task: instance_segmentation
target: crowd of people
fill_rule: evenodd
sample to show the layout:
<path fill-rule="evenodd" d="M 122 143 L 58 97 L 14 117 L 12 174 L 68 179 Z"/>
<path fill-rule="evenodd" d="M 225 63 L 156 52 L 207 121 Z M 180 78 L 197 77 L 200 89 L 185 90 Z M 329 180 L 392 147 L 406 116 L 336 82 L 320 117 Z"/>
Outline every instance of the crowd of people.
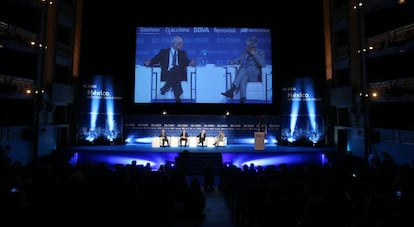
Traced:
<path fill-rule="evenodd" d="M 156 172 L 147 166 L 125 165 L 108 166 L 104 163 L 96 164 L 70 165 L 60 158 L 52 157 L 25 165 L 7 162 L 6 158 L 2 157 L 0 168 L 0 195 L 3 218 L 2 222 L 15 225 L 40 224 L 44 226 L 54 226 L 58 225 L 71 226 L 104 224 L 113 221 L 121 225 L 135 225 L 138 219 L 140 223 L 150 223 L 156 226 L 171 226 L 182 219 L 202 218 L 206 202 L 203 187 L 208 190 L 220 190 L 226 199 L 233 218 L 234 226 L 252 226 L 256 227 L 281 226 L 303 227 L 308 226 L 338 226 L 345 227 L 368 226 L 413 226 L 414 222 L 411 217 L 411 213 L 414 208 L 414 167 L 409 165 L 396 165 L 388 154 L 383 152 L 379 162 L 369 166 L 368 160 L 357 158 L 349 154 L 336 162 L 319 166 L 315 164 L 291 167 L 284 164 L 269 166 L 225 166 L 218 172 L 211 172 L 206 168 L 206 173 L 210 174 L 203 185 L 199 179 L 188 174 L 184 165 L 188 152 L 183 151 L 178 159 L 176 168 L 160 168 Z M 209 181 L 212 175 L 219 178 L 219 182 Z"/>

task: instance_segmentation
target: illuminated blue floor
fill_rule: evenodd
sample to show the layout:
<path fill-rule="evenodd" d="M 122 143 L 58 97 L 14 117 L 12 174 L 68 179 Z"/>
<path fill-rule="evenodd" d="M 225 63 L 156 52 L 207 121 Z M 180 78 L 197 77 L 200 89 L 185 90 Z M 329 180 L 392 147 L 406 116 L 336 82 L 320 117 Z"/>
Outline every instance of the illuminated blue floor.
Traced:
<path fill-rule="evenodd" d="M 169 162 L 174 162 L 176 157 L 183 151 L 187 150 L 191 153 L 221 153 L 223 164 L 230 163 L 240 167 L 245 164 L 249 165 L 252 163 L 263 166 L 283 164 L 291 165 L 315 163 L 316 164 L 323 164 L 329 161 L 327 157 L 338 152 L 335 148 L 317 147 L 298 147 L 288 146 L 266 145 L 264 150 L 255 150 L 253 145 L 238 144 L 236 145 L 228 145 L 225 147 L 167 147 L 153 148 L 148 144 L 139 144 L 137 145 L 98 145 L 70 147 L 66 149 L 74 153 L 72 163 L 94 163 L 92 162 L 100 163 L 104 162 L 110 165 L 121 164 L 130 164 L 133 160 L 139 165 L 143 165 L 150 164 L 152 169 L 155 170 L 162 164 Z"/>

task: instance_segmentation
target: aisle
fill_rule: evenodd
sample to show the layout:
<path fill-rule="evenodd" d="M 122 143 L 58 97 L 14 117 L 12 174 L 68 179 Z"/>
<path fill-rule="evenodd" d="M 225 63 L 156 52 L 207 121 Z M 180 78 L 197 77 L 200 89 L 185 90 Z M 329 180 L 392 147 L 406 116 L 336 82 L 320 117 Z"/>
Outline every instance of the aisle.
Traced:
<path fill-rule="evenodd" d="M 216 226 L 225 227 L 235 227 L 231 219 L 231 212 L 227 204 L 225 196 L 217 187 L 219 180 L 218 176 L 215 177 L 215 183 L 214 190 L 204 191 L 204 180 L 202 176 L 196 176 L 199 180 L 206 198 L 206 205 L 204 210 L 204 214 L 202 218 L 197 220 L 182 220 L 177 223 L 174 223 L 172 227 L 218 227 Z M 188 176 L 187 179 L 189 181 L 191 180 L 192 176 Z"/>
<path fill-rule="evenodd" d="M 206 207 L 204 210 L 204 215 L 205 213 L 204 219 L 200 227 L 215 227 L 219 226 L 232 227 L 234 226 L 231 219 L 231 212 L 228 206 L 227 207 L 226 199 L 222 192 L 216 190 L 214 191 L 209 191 L 205 193 L 206 197 Z"/>

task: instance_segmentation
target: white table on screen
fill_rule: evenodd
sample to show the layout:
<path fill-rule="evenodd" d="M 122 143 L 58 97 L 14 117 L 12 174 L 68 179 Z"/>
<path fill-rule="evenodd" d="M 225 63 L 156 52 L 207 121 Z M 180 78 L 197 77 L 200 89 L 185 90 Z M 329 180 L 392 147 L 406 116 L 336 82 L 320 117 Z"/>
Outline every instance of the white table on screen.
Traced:
<path fill-rule="evenodd" d="M 209 65 L 205 66 L 201 66 L 197 67 L 196 72 L 196 103 L 226 103 L 226 97 L 220 94 L 225 91 L 226 87 L 226 73 L 224 67 L 216 67 L 213 65 Z"/>

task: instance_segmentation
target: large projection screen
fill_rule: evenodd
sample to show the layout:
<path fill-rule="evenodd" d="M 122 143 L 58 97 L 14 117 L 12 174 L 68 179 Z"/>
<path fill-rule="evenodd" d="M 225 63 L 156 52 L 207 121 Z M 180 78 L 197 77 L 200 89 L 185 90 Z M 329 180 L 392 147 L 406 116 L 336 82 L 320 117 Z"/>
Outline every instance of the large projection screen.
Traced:
<path fill-rule="evenodd" d="M 136 40 L 134 82 L 133 91 L 134 97 L 133 102 L 137 104 L 168 103 L 176 103 L 174 91 L 161 92 L 161 88 L 167 83 L 160 77 L 163 69 L 160 65 L 144 65 L 145 61 L 154 58 L 160 50 L 170 48 L 174 36 L 180 36 L 183 40 L 182 50 L 186 52 L 188 59 L 193 60 L 195 64 L 186 67 L 186 78 L 181 81 L 182 93 L 180 97 L 183 104 L 238 104 L 242 103 L 273 105 L 273 79 L 272 68 L 272 37 L 270 28 L 244 28 L 222 27 L 136 27 Z M 260 73 L 256 79 L 249 78 L 246 89 L 246 97 L 245 102 L 240 102 L 240 90 L 236 89 L 232 98 L 226 97 L 222 93 L 230 89 L 238 71 L 242 64 L 232 64 L 234 59 L 238 58 L 241 52 L 246 49 L 246 41 L 253 37 L 257 40 L 256 48 L 263 51 L 265 64 L 260 69 Z"/>

